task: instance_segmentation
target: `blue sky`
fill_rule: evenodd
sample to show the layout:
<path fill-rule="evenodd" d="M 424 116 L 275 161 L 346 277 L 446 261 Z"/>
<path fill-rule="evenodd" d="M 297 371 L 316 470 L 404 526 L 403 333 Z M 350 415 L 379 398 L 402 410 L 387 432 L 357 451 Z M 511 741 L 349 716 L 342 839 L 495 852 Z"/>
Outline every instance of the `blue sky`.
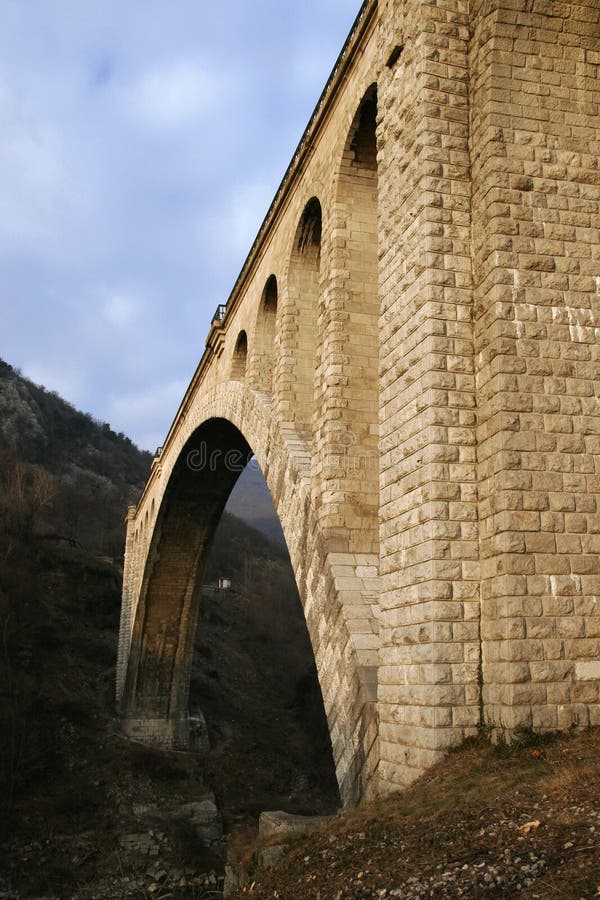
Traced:
<path fill-rule="evenodd" d="M 227 5 L 183 0 L 0 0 L 0 357 L 150 450 L 161 443 L 200 357 L 214 308 L 226 299 L 359 8 L 361 0 L 229 0 Z"/>

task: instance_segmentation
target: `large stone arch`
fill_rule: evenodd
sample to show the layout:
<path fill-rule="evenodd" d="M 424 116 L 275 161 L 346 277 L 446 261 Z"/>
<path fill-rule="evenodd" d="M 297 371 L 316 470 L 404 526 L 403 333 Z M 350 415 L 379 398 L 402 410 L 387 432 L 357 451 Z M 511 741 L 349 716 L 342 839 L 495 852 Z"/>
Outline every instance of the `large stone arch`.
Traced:
<path fill-rule="evenodd" d="M 279 428 L 266 395 L 249 390 L 240 382 L 229 382 L 208 391 L 190 410 L 167 455 L 160 462 L 161 496 L 145 560 L 139 595 L 129 597 L 129 610 L 122 621 L 122 631 L 129 629 L 129 644 L 120 642 L 120 709 L 126 732 L 133 737 L 164 746 L 186 746 L 188 738 L 187 703 L 190 665 L 203 569 L 211 539 L 230 492 L 250 452 L 256 456 L 269 486 L 288 546 L 316 662 L 330 733 L 341 797 L 348 804 L 367 794 L 377 765 L 377 730 L 375 714 L 376 672 L 365 656 L 352 621 L 361 584 L 355 573 L 348 579 L 344 560 L 329 551 L 318 530 L 311 503 L 308 448 L 295 432 Z"/>
<path fill-rule="evenodd" d="M 370 778 L 376 764 L 371 700 L 377 678 L 379 791 L 405 786 L 484 723 L 507 740 L 521 727 L 548 730 L 600 722 L 600 638 L 595 604 L 600 590 L 600 412 L 597 389 L 600 301 L 597 241 L 589 220 L 598 215 L 597 160 L 589 150 L 600 137 L 593 68 L 600 23 L 590 0 L 575 0 L 560 10 L 522 10 L 518 26 L 509 0 L 476 0 L 442 16 L 439 6 L 410 0 L 367 0 L 362 8 L 226 304 L 215 312 L 203 355 L 136 509 L 128 514 L 118 686 L 120 696 L 150 537 L 157 535 L 154 515 L 142 529 L 147 508 L 161 499 L 186 439 L 211 416 L 232 422 L 258 455 L 283 520 L 313 640 L 345 799 Z M 373 242 L 358 224 L 359 188 L 374 191 L 373 165 L 354 165 L 373 157 L 373 117 L 362 100 L 372 81 L 377 81 L 378 383 L 379 546 L 359 521 L 369 491 L 353 491 L 344 466 L 329 468 L 331 439 L 362 418 L 362 391 L 377 369 L 348 328 L 362 314 L 355 276 L 365 244 L 373 261 Z M 266 383 L 252 381 L 257 300 L 271 271 L 280 279 L 271 408 Z M 248 376 L 231 382 L 231 352 L 242 329 L 249 337 Z M 575 64 L 592 73 L 570 86 L 572 103 L 564 109 L 555 75 L 566 79 Z M 322 205 L 322 241 L 317 234 L 312 196 Z M 525 27 L 540 38 L 530 42 L 509 38 Z"/>

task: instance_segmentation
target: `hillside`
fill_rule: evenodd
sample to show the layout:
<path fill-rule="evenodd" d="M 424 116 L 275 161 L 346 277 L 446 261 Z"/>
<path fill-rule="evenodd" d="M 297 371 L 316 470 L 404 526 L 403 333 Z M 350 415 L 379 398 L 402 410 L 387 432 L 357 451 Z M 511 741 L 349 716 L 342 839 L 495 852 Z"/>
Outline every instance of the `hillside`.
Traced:
<path fill-rule="evenodd" d="M 80 412 L 56 394 L 30 382 L 4 361 L 0 360 L 0 472 L 4 498 L 11 508 L 12 525 L 16 527 L 15 517 L 24 516 L 22 530 L 50 534 L 74 541 L 89 551 L 117 558 L 122 557 L 124 536 L 123 520 L 127 506 L 136 501 L 150 469 L 151 454 L 141 451 L 124 435 L 114 433 L 108 424 L 95 421 L 91 416 Z"/>
<path fill-rule="evenodd" d="M 232 579 L 232 591 L 222 592 L 205 590 L 202 599 L 190 693 L 190 709 L 199 708 L 205 716 L 213 754 L 219 763 L 212 781 L 227 823 L 255 817 L 264 809 L 280 808 L 300 814 L 331 812 L 340 805 L 329 737 L 312 650 L 286 551 L 226 512 L 218 528 L 207 568 L 206 582 L 213 585 L 222 574 Z"/>

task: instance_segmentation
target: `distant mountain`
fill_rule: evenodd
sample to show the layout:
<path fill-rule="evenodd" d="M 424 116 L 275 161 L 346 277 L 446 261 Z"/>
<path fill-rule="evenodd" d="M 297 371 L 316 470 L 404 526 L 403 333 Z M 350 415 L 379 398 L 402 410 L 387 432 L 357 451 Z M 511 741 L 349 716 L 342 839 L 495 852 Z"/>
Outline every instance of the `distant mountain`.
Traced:
<path fill-rule="evenodd" d="M 248 464 L 240 476 L 226 506 L 227 511 L 266 536 L 271 541 L 283 547 L 287 546 L 285 540 L 277 514 L 273 505 L 272 498 L 265 480 L 257 461 L 253 458 Z"/>
<path fill-rule="evenodd" d="M 4 361 L 0 360 L 0 484 L 8 503 L 34 506 L 37 530 L 73 540 L 90 551 L 114 557 L 122 556 L 124 537 L 123 518 L 128 505 L 136 502 L 148 475 L 152 458 L 151 454 L 139 450 L 125 435 L 115 433 L 110 427 L 77 410 L 57 394 L 33 383 Z"/>
<path fill-rule="evenodd" d="M 13 449 L 21 459 L 29 463 L 41 464 L 57 473 L 66 473 L 74 468 L 90 471 L 125 484 L 138 486 L 146 480 L 152 458 L 150 453 L 138 449 L 128 437 L 121 433 L 115 433 L 108 423 L 103 423 L 76 409 L 56 393 L 33 383 L 0 358 L 0 447 Z"/>

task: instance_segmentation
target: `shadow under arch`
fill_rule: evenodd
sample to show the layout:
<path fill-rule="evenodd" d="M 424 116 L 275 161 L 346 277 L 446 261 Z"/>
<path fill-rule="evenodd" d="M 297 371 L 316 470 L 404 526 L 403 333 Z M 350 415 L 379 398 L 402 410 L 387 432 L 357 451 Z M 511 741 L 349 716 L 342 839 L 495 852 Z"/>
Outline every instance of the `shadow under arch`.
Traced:
<path fill-rule="evenodd" d="M 131 639 L 127 671 L 121 705 L 121 714 L 135 731 L 135 720 L 143 720 L 145 736 L 155 743 L 185 747 L 189 740 L 189 724 L 187 706 L 191 660 L 203 571 L 215 531 L 230 493 L 251 454 L 250 446 L 235 426 L 223 419 L 210 419 L 189 438 L 174 468 L 160 507 L 148 553 Z"/>
<path fill-rule="evenodd" d="M 128 574 L 124 582 L 138 584 L 124 600 L 123 633 L 117 675 L 119 706 L 125 732 L 133 738 L 164 747 L 187 747 L 189 738 L 188 697 L 192 655 L 203 572 L 213 536 L 228 497 L 252 449 L 241 429 L 247 432 L 268 485 L 285 537 L 315 659 L 328 723 L 341 799 L 349 805 L 372 791 L 378 762 L 376 707 L 377 666 L 363 642 L 356 645 L 349 614 L 360 602 L 355 590 L 345 597 L 343 581 L 336 580 L 335 555 L 329 555 L 318 531 L 310 500 L 309 458 L 300 438 L 280 429 L 272 416 L 270 404 L 239 382 L 229 382 L 209 390 L 190 409 L 178 437 L 167 446 L 159 461 L 162 498 L 146 556 L 132 563 L 140 569 L 137 583 Z M 137 513 L 143 516 L 143 501 Z"/>
<path fill-rule="evenodd" d="M 224 818 L 275 808 L 302 814 L 329 814 L 339 809 L 340 801 L 329 730 L 313 651 L 283 532 L 259 464 L 254 457 L 242 472 L 230 496 L 215 534 L 205 570 L 196 635 L 189 699 L 190 717 L 203 723 L 210 741 L 207 760 L 211 770 L 211 788 L 221 799 Z"/>

